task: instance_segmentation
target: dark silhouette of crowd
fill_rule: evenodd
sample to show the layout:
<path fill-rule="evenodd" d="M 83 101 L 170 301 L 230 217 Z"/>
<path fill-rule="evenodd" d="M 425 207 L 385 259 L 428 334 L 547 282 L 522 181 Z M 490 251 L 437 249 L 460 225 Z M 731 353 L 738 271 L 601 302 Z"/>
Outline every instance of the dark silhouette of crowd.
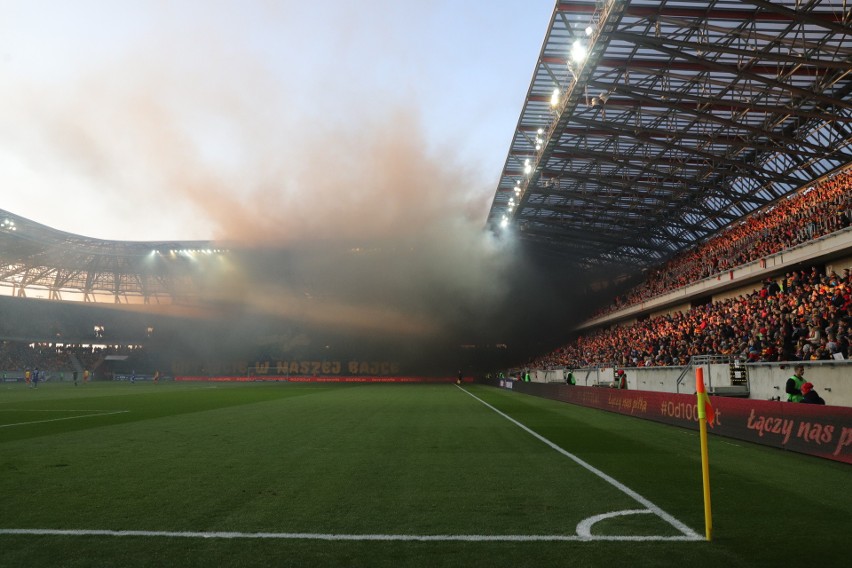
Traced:
<path fill-rule="evenodd" d="M 852 218 L 852 170 L 847 170 L 808 188 L 762 211 L 753 214 L 716 236 L 690 250 L 676 256 L 660 267 L 648 273 L 643 283 L 615 299 L 614 303 L 594 315 L 599 316 L 616 311 L 735 268 L 848 227 Z"/>
<path fill-rule="evenodd" d="M 148 351 L 138 346 L 108 346 L 74 345 L 17 341 L 8 340 L 0 342 L 0 371 L 23 371 L 37 368 L 51 372 L 72 372 L 76 370 L 94 370 L 100 367 L 108 355 L 118 355 L 126 357 L 124 365 L 129 368 L 151 371 L 157 367 L 151 360 Z"/>
<path fill-rule="evenodd" d="M 0 345 L 0 370 L 19 370 L 39 368 L 70 369 L 72 364 L 64 352 L 43 345 L 12 341 L 2 341 Z"/>

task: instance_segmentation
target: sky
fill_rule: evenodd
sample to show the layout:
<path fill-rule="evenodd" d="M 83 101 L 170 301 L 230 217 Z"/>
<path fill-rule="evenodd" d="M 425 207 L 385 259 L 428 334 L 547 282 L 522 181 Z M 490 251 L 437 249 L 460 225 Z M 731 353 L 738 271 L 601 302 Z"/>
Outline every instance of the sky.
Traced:
<path fill-rule="evenodd" d="M 231 240 L 285 245 L 325 238 L 371 240 L 418 235 L 424 228 L 446 223 L 483 228 L 554 6 L 553 0 L 399 2 L 395 0 L 305 2 L 288 0 L 76 1 L 0 0 L 0 208 L 54 228 L 98 239 L 145 241 L 170 240 Z"/>

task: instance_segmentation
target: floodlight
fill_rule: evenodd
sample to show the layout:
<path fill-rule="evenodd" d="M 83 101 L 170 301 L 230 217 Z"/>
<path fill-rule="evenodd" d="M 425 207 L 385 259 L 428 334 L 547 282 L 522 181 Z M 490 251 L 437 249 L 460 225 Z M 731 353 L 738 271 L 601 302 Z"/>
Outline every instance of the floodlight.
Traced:
<path fill-rule="evenodd" d="M 572 45 L 571 54 L 571 58 L 574 63 L 582 63 L 588 55 L 587 49 L 580 40 L 576 40 Z"/>
<path fill-rule="evenodd" d="M 592 25 L 588 25 L 585 29 L 585 33 L 587 36 L 591 36 L 594 32 L 594 28 Z"/>
<path fill-rule="evenodd" d="M 558 104 L 560 95 L 560 89 L 558 88 L 554 88 L 551 98 L 551 106 L 555 106 L 554 107 Z"/>

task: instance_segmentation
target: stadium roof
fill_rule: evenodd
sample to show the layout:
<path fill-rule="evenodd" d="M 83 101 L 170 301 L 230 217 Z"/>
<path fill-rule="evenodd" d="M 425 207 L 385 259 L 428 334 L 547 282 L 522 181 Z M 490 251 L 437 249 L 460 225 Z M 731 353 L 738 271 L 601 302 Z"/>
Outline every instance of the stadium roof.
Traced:
<path fill-rule="evenodd" d="M 0 209 L 0 286 L 5 287 L 15 296 L 26 297 L 27 293 L 44 292 L 49 299 L 76 299 L 84 301 L 112 301 L 116 303 L 172 302 L 192 296 L 199 286 L 199 279 L 204 277 L 206 260 L 218 256 L 219 250 L 214 250 L 215 245 L 206 241 L 180 242 L 171 241 L 137 242 L 100 240 L 67 233 L 39 224 Z"/>
<path fill-rule="evenodd" d="M 651 267 L 711 236 L 750 213 L 764 207 L 852 161 L 852 11 L 845 0 L 775 0 L 557 0 L 489 215 L 489 226 L 499 227 L 503 218 L 536 250 L 583 267 L 615 264 L 631 268 Z M 585 59 L 572 59 L 574 49 L 585 50 Z"/>

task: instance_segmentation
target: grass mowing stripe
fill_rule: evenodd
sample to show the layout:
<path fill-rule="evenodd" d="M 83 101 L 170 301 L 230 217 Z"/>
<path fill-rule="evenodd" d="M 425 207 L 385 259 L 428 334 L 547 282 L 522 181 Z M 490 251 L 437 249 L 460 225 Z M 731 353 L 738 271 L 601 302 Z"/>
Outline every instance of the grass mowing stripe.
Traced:
<path fill-rule="evenodd" d="M 501 411 L 465 389 L 457 385 L 460 390 L 533 436 L 561 454 L 569 458 L 581 466 L 609 483 L 644 506 L 677 529 L 686 537 L 691 540 L 702 540 L 701 536 L 689 527 L 644 497 L 602 471 L 562 448 Z"/>

